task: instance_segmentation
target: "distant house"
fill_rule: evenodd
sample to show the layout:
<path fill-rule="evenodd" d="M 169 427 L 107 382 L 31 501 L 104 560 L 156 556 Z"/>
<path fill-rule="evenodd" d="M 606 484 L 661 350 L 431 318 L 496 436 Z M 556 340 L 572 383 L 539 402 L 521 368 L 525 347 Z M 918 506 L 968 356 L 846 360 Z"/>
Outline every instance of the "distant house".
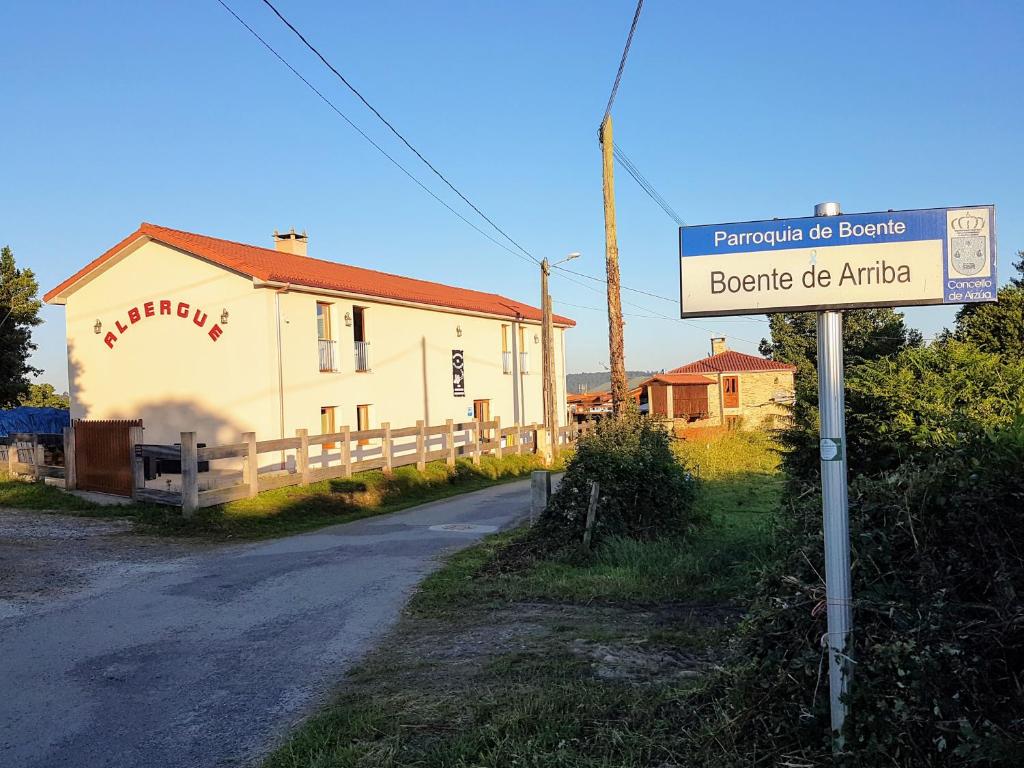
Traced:
<path fill-rule="evenodd" d="M 773 428 L 789 418 L 789 407 L 795 400 L 794 366 L 761 357 L 728 350 L 724 338 L 713 338 L 710 356 L 651 377 L 641 385 L 641 402 L 652 416 L 665 419 L 682 420 L 694 426 L 719 426 L 753 428 Z"/>
<path fill-rule="evenodd" d="M 578 423 L 598 419 L 612 414 L 612 395 L 610 391 L 602 391 L 568 394 L 567 401 L 570 418 Z M 636 387 L 629 390 L 629 396 L 639 405 L 642 391 L 640 387 Z"/>

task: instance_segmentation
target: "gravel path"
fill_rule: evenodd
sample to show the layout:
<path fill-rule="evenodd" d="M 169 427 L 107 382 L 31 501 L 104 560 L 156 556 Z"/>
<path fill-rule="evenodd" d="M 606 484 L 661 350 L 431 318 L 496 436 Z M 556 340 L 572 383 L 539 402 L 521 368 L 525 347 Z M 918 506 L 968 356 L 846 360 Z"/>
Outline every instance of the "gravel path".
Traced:
<path fill-rule="evenodd" d="M 397 513 L 264 543 L 200 548 L 130 535 L 122 523 L 0 511 L 0 689 L 8 694 L 0 698 L 0 764 L 28 768 L 122 766 L 161 768 L 248 765 L 261 756 L 336 685 L 345 673 L 394 622 L 416 583 L 437 566 L 437 555 L 471 543 L 526 516 L 530 481 L 520 481 Z"/>

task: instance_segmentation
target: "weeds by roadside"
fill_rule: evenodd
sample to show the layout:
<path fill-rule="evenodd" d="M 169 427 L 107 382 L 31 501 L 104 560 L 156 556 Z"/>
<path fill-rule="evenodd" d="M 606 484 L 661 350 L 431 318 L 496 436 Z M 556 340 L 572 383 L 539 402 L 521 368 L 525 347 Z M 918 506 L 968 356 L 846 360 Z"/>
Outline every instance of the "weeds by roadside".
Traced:
<path fill-rule="evenodd" d="M 678 721 L 689 691 L 721 658 L 721 650 L 753 587 L 760 562 L 772 556 L 773 517 L 783 491 L 775 457 L 751 450 L 750 470 L 733 460 L 708 473 L 698 503 L 710 520 L 688 537 L 649 540 L 606 537 L 589 557 L 546 558 L 527 548 L 516 550 L 527 534 L 522 530 L 499 534 L 455 555 L 422 584 L 399 628 L 352 675 L 339 699 L 299 729 L 268 761 L 265 768 L 464 768 L 522 766 L 532 768 L 630 768 L 683 766 Z M 769 452 L 769 440 L 757 444 Z"/>

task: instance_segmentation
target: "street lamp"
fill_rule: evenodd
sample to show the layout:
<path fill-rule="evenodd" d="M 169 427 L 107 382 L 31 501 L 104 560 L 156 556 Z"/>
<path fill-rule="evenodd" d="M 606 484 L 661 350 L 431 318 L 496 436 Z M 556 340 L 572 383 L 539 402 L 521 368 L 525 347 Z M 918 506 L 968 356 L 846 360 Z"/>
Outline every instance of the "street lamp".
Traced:
<path fill-rule="evenodd" d="M 557 266 L 580 257 L 581 252 L 572 252 L 556 263 L 552 265 L 546 257 L 541 263 L 542 321 L 542 361 L 544 404 L 544 422 L 550 434 L 552 459 L 558 456 L 558 421 L 555 401 L 557 390 L 555 379 L 555 372 L 553 348 L 553 326 L 551 301 L 548 288 L 548 280 L 552 266 Z"/>

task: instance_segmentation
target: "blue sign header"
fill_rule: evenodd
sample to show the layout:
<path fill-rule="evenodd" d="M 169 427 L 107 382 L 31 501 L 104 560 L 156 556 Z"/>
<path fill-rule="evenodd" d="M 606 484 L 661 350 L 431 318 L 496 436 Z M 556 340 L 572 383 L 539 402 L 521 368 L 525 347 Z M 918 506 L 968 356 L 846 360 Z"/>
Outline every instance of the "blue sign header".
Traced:
<path fill-rule="evenodd" d="M 786 249 L 871 244 L 925 240 L 943 240 L 946 235 L 946 209 L 932 209 L 853 214 L 824 217 L 810 217 L 682 227 L 680 231 L 681 256 L 717 255 Z"/>

